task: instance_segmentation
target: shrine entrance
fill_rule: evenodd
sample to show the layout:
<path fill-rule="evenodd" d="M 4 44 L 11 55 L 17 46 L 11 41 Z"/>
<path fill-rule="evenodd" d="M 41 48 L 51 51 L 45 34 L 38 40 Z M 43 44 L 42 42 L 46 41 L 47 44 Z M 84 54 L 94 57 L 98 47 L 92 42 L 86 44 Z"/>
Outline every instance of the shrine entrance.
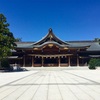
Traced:
<path fill-rule="evenodd" d="M 44 67 L 49 66 L 50 67 L 54 67 L 59 65 L 58 62 L 58 58 L 56 57 L 57 58 L 51 57 L 47 57 L 49 58 L 44 58 Z"/>

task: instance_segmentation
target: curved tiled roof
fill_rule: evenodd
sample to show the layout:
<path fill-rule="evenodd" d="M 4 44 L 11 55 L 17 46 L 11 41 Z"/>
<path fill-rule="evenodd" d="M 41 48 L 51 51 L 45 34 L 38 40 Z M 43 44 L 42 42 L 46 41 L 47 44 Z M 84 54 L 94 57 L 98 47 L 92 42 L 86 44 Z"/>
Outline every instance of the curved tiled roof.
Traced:
<path fill-rule="evenodd" d="M 44 44 L 38 45 L 34 45 L 34 42 L 16 42 L 17 46 L 17 48 L 24 48 L 22 49 L 27 48 L 31 48 L 38 47 L 39 48 L 44 46 L 45 45 L 50 44 L 54 44 L 59 46 L 60 47 L 64 47 L 75 48 L 79 48 L 90 47 L 86 50 L 89 51 L 100 51 L 100 46 L 98 42 L 93 42 L 95 41 L 90 42 L 92 41 L 88 42 L 90 41 L 86 42 L 84 41 L 78 42 L 80 41 L 76 42 L 71 42 L 71 41 L 67 43 L 69 44 L 60 44 L 56 42 L 52 41 L 48 41 L 46 42 L 42 43 Z"/>
<path fill-rule="evenodd" d="M 48 34 L 43 38 L 41 40 L 37 42 L 16 42 L 17 46 L 16 48 L 28 49 L 29 48 L 35 48 L 35 47 L 39 48 L 49 44 L 53 44 L 58 46 L 61 47 L 76 48 L 84 48 L 88 47 L 87 50 L 88 51 L 100 51 L 100 46 L 98 42 L 96 41 L 65 41 L 65 42 L 61 40 L 53 34 L 52 30 L 50 27 Z"/>
<path fill-rule="evenodd" d="M 36 45 L 43 43 L 41 42 L 46 42 L 46 39 L 50 37 L 48 36 L 52 36 L 52 38 L 53 38 L 60 43 L 64 44 L 68 44 L 67 43 L 63 41 L 56 36 L 54 34 L 51 28 L 50 28 L 48 33 L 45 37 L 38 41 L 33 44 Z"/>
<path fill-rule="evenodd" d="M 34 42 L 15 42 L 17 46 L 17 48 L 27 48 L 31 46 Z"/>
<path fill-rule="evenodd" d="M 35 45 L 32 43 L 25 43 L 21 42 L 23 43 L 19 42 L 21 43 L 15 43 L 17 44 L 17 48 L 28 48 L 41 47 L 48 44 L 54 44 L 60 46 L 58 47 L 63 47 L 76 48 L 80 48 L 90 46 L 90 44 L 78 43 L 70 43 L 67 45 L 68 44 L 64 45 L 66 44 L 60 44 L 56 42 L 52 41 L 48 41 L 50 42 L 44 42 L 43 44 L 39 45 Z"/>
<path fill-rule="evenodd" d="M 97 42 L 93 43 L 91 45 L 87 50 L 88 51 L 100 51 L 100 44 Z"/>
<path fill-rule="evenodd" d="M 41 47 L 45 45 L 52 44 L 56 45 L 60 47 L 65 47 L 69 46 L 64 44 L 62 45 L 58 43 L 53 41 L 48 41 L 50 42 L 46 42 L 40 45 L 35 45 L 32 47 Z"/>
<path fill-rule="evenodd" d="M 48 41 L 50 42 L 44 42 L 44 43 L 40 45 L 36 45 L 29 43 L 30 44 L 25 43 L 21 43 L 17 44 L 17 48 L 33 48 L 38 47 L 39 48 L 44 46 L 45 45 L 52 44 L 56 45 L 60 47 L 67 47 L 69 45 L 62 45 L 58 43 L 53 41 Z"/>
<path fill-rule="evenodd" d="M 83 48 L 81 47 L 85 48 L 83 47 L 88 47 L 92 44 L 90 43 L 69 43 L 69 47 L 72 48 Z"/>

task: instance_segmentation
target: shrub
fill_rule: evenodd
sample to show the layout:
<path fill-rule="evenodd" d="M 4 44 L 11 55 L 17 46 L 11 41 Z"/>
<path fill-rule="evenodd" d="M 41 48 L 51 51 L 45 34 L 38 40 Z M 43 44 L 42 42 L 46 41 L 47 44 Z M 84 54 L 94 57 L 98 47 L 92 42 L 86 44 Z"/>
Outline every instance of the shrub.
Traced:
<path fill-rule="evenodd" d="M 97 60 L 93 58 L 91 60 L 90 58 L 89 65 L 89 69 L 96 69 L 96 62 Z"/>
<path fill-rule="evenodd" d="M 7 59 L 2 59 L 1 62 L 1 67 L 6 70 L 10 70 L 10 65 Z"/>
<path fill-rule="evenodd" d="M 89 65 L 89 69 L 96 69 L 97 66 L 100 66 L 100 59 L 98 59 L 92 58 L 91 60 L 90 58 Z"/>
<path fill-rule="evenodd" d="M 99 67 L 100 67 L 100 59 L 97 59 L 96 66 Z"/>

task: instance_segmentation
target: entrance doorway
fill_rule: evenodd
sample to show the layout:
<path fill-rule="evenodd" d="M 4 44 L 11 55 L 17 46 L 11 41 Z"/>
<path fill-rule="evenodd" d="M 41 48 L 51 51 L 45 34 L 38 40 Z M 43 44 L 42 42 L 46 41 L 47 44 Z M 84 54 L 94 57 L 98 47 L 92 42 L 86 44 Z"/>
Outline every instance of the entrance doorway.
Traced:
<path fill-rule="evenodd" d="M 49 66 L 49 67 L 53 67 L 58 66 L 58 58 L 51 57 L 53 58 L 47 57 L 49 58 L 44 58 L 44 67 Z"/>

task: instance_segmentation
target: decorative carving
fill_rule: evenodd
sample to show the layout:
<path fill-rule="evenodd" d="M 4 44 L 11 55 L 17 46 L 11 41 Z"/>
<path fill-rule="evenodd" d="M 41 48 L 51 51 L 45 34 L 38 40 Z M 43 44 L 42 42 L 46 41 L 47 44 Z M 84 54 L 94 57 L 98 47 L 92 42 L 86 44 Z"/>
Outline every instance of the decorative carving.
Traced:
<path fill-rule="evenodd" d="M 53 44 L 48 44 L 48 45 L 50 48 L 53 47 Z"/>

